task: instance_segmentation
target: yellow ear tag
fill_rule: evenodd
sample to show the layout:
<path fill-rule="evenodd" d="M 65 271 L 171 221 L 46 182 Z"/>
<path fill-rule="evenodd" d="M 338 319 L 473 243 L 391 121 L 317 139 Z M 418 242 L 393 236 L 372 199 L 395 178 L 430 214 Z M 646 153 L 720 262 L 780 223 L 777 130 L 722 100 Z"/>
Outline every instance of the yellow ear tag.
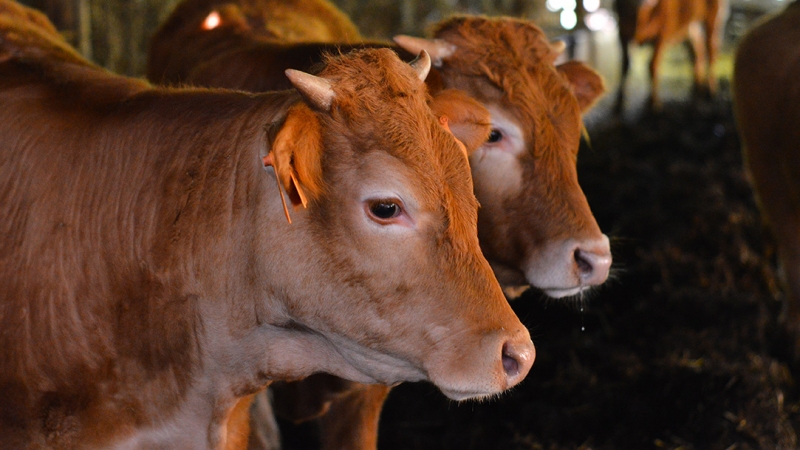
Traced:
<path fill-rule="evenodd" d="M 308 203 L 307 197 L 304 192 L 300 185 L 300 184 L 295 176 L 294 172 L 290 172 L 290 177 L 296 191 L 303 207 L 306 208 Z"/>
<path fill-rule="evenodd" d="M 287 220 L 290 225 L 292 223 L 288 208 L 285 199 L 284 195 L 283 188 L 279 179 L 276 171 L 276 181 L 279 191 L 284 212 Z M 262 159 L 262 160 L 265 167 L 269 166 L 274 168 L 274 165 L 271 154 L 269 154 Z M 294 176 L 292 175 L 293 182 L 295 183 L 295 187 L 298 183 L 294 180 Z M 301 195 L 301 199 L 303 198 Z"/>
<path fill-rule="evenodd" d="M 449 121 L 448 117 L 443 115 L 438 118 L 439 123 L 444 127 L 446 131 L 452 135 L 465 157 L 470 158 L 466 147 L 452 132 L 449 126 Z"/>

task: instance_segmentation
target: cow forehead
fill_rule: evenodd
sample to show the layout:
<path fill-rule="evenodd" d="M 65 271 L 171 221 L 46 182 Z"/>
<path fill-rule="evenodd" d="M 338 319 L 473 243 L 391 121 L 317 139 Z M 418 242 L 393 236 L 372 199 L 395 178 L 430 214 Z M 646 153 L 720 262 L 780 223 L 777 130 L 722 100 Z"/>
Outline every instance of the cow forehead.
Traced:
<path fill-rule="evenodd" d="M 341 110 L 357 115 L 361 112 L 380 113 L 383 107 L 392 106 L 403 100 L 420 114 L 427 111 L 427 91 L 424 83 L 412 67 L 400 59 L 394 51 L 385 48 L 353 50 L 343 55 L 328 54 L 324 56 L 325 67 L 318 75 L 331 81 L 337 99 L 336 103 Z"/>
<path fill-rule="evenodd" d="M 449 87 L 457 87 L 469 90 L 471 95 L 484 103 L 498 103 L 522 125 L 527 136 L 534 144 L 528 148 L 535 155 L 548 148 L 562 148 L 566 145 L 576 152 L 581 119 L 578 103 L 566 78 L 559 73 L 553 64 L 553 51 L 544 33 L 537 27 L 529 22 L 509 18 L 457 17 L 441 24 L 436 33 L 436 37 L 448 40 L 456 46 L 456 52 L 446 60 L 444 69 Z M 461 86 L 450 86 L 451 82 Z"/>

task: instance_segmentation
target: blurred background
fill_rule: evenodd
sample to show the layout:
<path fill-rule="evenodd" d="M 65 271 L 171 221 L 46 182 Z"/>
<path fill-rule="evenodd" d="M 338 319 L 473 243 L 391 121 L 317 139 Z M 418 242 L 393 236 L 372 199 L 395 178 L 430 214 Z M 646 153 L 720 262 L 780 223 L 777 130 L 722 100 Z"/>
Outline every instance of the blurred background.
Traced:
<path fill-rule="evenodd" d="M 651 47 L 630 45 L 632 63 L 622 115 L 613 115 L 613 104 L 619 87 L 621 50 L 613 0 L 336 0 L 336 4 L 350 16 L 366 37 L 385 40 L 398 33 L 425 36 L 428 26 L 453 13 L 509 15 L 533 20 L 552 38 L 569 42 L 570 56 L 588 63 L 605 77 L 609 93 L 585 117 L 589 139 L 582 142 L 578 162 L 579 179 L 602 230 L 611 237 L 614 260 L 612 279 L 595 292 L 580 298 L 555 301 L 532 289 L 511 304 L 532 333 L 538 356 L 528 379 L 502 398 L 480 403 L 452 403 L 427 383 L 408 383 L 393 389 L 382 414 L 379 449 L 611 449 L 797 449 L 800 426 L 797 374 L 792 371 L 780 319 L 784 301 L 772 238 L 764 227 L 742 160 L 740 142 L 731 106 L 730 84 L 733 55 L 738 40 L 763 16 L 783 9 L 787 0 L 731 0 L 720 57 L 714 69 L 720 91 L 711 98 L 693 95 L 691 56 L 685 44 L 670 47 L 660 68 L 663 108 L 657 112 L 646 109 Z M 178 0 L 27 0 L 21 2 L 44 11 L 72 44 L 88 58 L 116 73 L 143 76 L 149 38 Z M 281 422 L 285 449 L 314 449 L 319 445 L 315 425 Z"/>
<path fill-rule="evenodd" d="M 612 91 L 617 88 L 620 74 L 620 48 L 613 0 L 334 0 L 336 4 L 351 18 L 366 38 L 387 40 L 399 33 L 424 36 L 432 24 L 452 14 L 458 13 L 514 16 L 532 20 L 552 38 L 566 39 L 571 45 L 571 56 L 588 63 L 603 75 Z M 135 76 L 144 76 L 149 38 L 180 0 L 23 0 L 22 3 L 44 11 L 64 35 L 84 56 L 114 72 Z M 760 16 L 781 9 L 788 0 L 730 0 L 730 14 L 725 26 L 723 50 L 715 70 L 721 80 L 729 80 L 731 71 L 731 50 L 738 39 Z M 691 81 L 691 60 L 687 46 L 675 46 L 670 49 L 661 68 L 664 99 L 669 100 L 686 93 Z M 652 53 L 650 48 L 631 45 L 630 104 L 635 112 L 647 93 L 647 63 Z M 606 104 L 615 96 L 607 95 Z"/>

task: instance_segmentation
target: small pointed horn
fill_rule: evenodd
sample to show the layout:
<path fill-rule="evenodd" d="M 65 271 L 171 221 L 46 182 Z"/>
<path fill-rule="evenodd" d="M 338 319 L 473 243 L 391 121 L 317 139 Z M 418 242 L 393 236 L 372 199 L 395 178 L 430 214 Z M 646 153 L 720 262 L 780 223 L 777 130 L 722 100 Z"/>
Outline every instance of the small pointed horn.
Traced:
<path fill-rule="evenodd" d="M 565 51 L 566 47 L 566 43 L 562 40 L 555 40 L 550 43 L 551 51 L 557 55 L 559 55 Z"/>
<path fill-rule="evenodd" d="M 409 64 L 414 68 L 417 73 L 420 80 L 424 82 L 428 75 L 430 71 L 431 67 L 431 59 L 427 51 L 421 50 L 420 54 Z"/>
<path fill-rule="evenodd" d="M 442 65 L 444 60 L 453 55 L 457 49 L 456 46 L 442 39 L 428 39 L 420 38 L 404 35 L 396 35 L 393 39 L 400 47 L 411 53 L 418 53 L 423 50 L 427 51 L 432 61 L 433 66 L 438 67 Z"/>
<path fill-rule="evenodd" d="M 300 71 L 292 69 L 288 69 L 284 72 L 292 84 L 305 99 L 313 106 L 324 111 L 329 111 L 335 97 L 335 93 L 329 80 Z"/>

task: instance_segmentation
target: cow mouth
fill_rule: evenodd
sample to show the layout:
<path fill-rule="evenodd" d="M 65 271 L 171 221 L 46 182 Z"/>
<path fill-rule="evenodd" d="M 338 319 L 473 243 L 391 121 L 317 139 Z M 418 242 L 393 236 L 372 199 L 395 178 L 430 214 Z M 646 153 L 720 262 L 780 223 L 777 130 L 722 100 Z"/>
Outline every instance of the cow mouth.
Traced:
<path fill-rule="evenodd" d="M 575 296 L 581 294 L 590 288 L 589 286 L 575 286 L 577 287 L 565 288 L 542 288 L 541 290 L 548 296 L 552 298 L 562 298 L 566 297 Z"/>
<path fill-rule="evenodd" d="M 495 392 L 485 392 L 461 390 L 447 389 L 440 386 L 439 389 L 445 396 L 452 400 L 458 401 L 473 400 L 479 400 L 489 399 L 497 396 L 501 393 Z"/>

